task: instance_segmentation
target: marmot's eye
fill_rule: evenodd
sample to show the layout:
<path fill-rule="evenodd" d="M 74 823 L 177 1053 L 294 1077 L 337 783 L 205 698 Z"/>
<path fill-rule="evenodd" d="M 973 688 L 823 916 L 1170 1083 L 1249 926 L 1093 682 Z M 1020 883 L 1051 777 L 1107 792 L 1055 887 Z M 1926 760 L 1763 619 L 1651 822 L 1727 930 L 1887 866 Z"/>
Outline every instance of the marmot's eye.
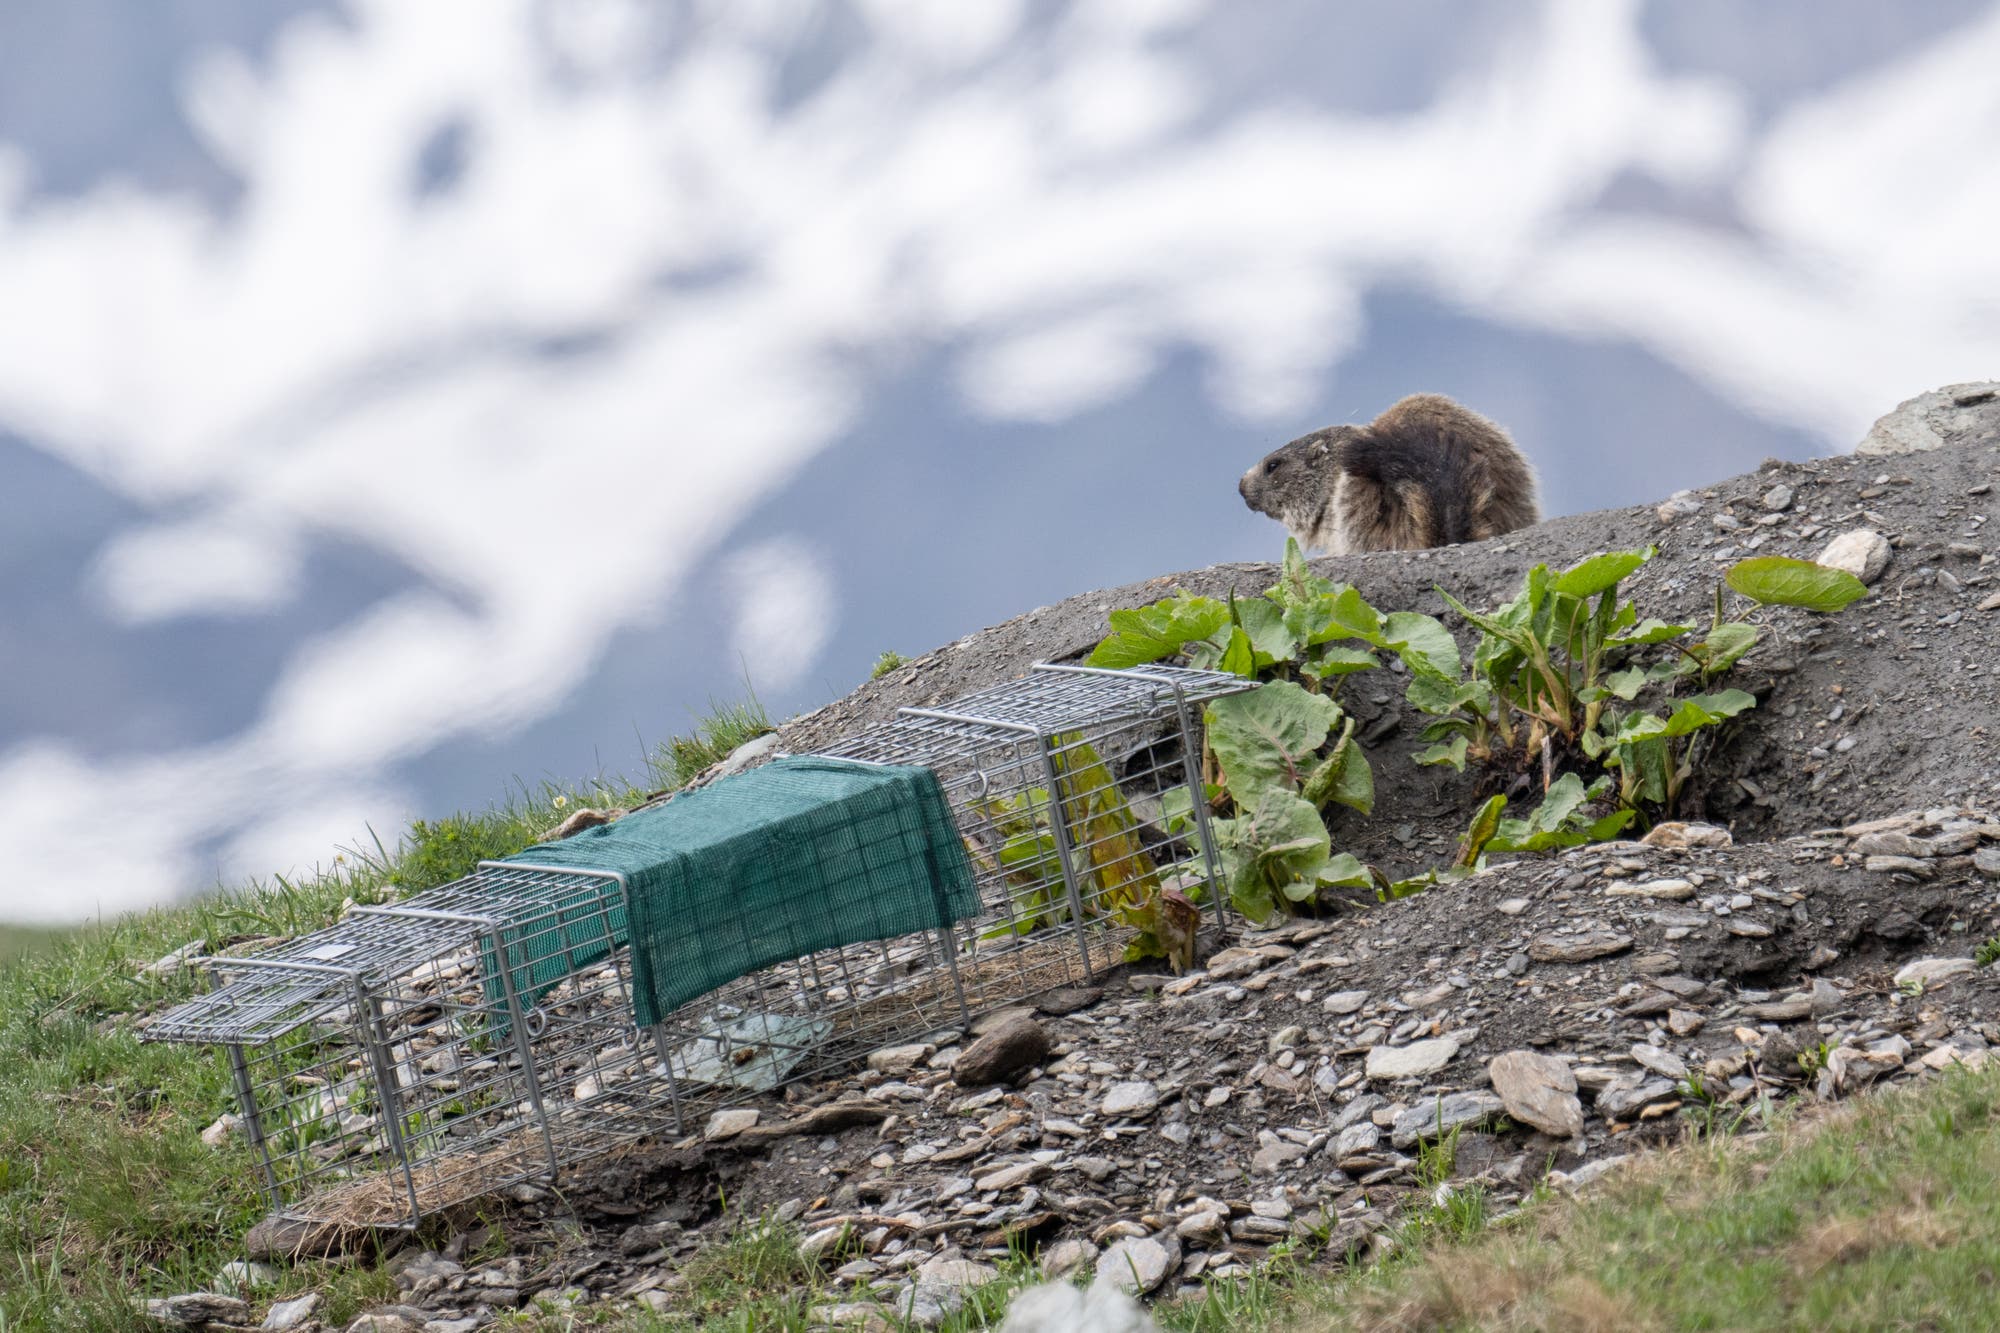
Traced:
<path fill-rule="evenodd" d="M 1280 467 L 1280 460 L 1276 458 L 1266 460 L 1263 471 L 1268 475 L 1276 473 Z"/>

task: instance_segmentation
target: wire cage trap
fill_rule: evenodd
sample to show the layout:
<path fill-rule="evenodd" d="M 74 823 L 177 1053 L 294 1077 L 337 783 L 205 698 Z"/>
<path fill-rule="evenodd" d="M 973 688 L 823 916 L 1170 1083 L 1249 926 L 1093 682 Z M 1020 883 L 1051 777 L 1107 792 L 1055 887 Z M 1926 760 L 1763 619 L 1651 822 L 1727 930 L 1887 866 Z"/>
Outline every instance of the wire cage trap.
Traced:
<path fill-rule="evenodd" d="M 912 708 L 817 753 L 872 765 L 920 765 L 937 775 L 973 869 L 978 901 L 976 915 L 932 930 L 829 949 L 798 948 L 783 962 L 752 972 L 675 1010 L 653 1026 L 655 1042 L 680 1107 L 710 1109 L 748 1099 L 787 1083 L 833 1074 L 880 1048 L 963 1026 L 979 1013 L 1063 986 L 1084 984 L 1123 958 L 1127 942 L 1154 925 L 1162 894 L 1175 889 L 1189 901 L 1223 902 L 1201 775 L 1201 704 L 1253 686 L 1231 674 L 1167 667 L 1118 670 L 1040 664 L 1023 677 L 975 692 L 939 709 Z M 711 924 L 719 934 L 746 925 L 723 917 Z"/>
<path fill-rule="evenodd" d="M 543 845 L 396 904 L 354 909 L 342 922 L 254 957 L 216 959 L 217 987 L 153 1021 L 146 1038 L 226 1047 L 244 1127 L 266 1190 L 280 1214 L 318 1222 L 413 1226 L 423 1217 L 649 1136 L 686 1133 L 713 1110 L 846 1069 L 872 1051 L 964 1026 L 978 1013 L 1096 977 L 1172 900 L 1222 902 L 1202 783 L 1201 705 L 1253 686 L 1235 675 L 1156 666 L 1121 671 L 1045 665 L 936 709 L 910 709 L 810 756 L 791 757 L 568 839 Z M 787 765 L 860 786 L 921 776 L 929 803 L 806 803 L 815 820 L 785 822 L 758 803 L 784 798 Z M 740 823 L 722 831 L 723 862 L 691 855 L 681 817 L 732 803 Z"/>
<path fill-rule="evenodd" d="M 617 874 L 487 861 L 470 876 L 391 905 L 355 908 L 342 922 L 257 956 L 215 960 L 220 986 L 154 1020 L 146 1039 L 225 1046 L 247 1138 L 272 1205 L 286 1217 L 377 1226 L 413 1226 L 422 1216 L 527 1180 L 552 1177 L 561 1167 L 640 1136 L 672 1130 L 671 1086 L 647 1060 L 630 1007 L 624 888 Z"/>

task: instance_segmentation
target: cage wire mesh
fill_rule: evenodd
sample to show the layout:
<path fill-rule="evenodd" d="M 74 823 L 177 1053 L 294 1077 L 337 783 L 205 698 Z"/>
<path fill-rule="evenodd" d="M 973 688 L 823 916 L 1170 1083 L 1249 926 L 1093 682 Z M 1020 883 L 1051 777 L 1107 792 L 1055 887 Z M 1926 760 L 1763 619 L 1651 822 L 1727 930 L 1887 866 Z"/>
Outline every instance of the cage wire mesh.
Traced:
<path fill-rule="evenodd" d="M 147 1038 L 226 1047 L 247 1137 L 271 1200 L 287 1216 L 360 1225 L 401 1225 L 647 1136 L 685 1133 L 713 1110 L 846 1069 L 871 1051 L 965 1026 L 974 1015 L 1063 986 L 1086 983 L 1119 960 L 1161 893 L 1172 888 L 1219 909 L 1222 896 L 1202 785 L 1201 704 L 1253 686 L 1235 675 L 1158 666 L 1121 670 L 1046 665 L 937 709 L 908 709 L 809 758 L 931 771 L 969 865 L 970 884 L 939 890 L 935 926 L 917 931 L 861 909 L 884 864 L 924 853 L 932 880 L 947 879 L 906 819 L 856 818 L 816 834 L 814 892 L 847 897 L 843 931 L 886 935 L 826 947 L 825 912 L 780 910 L 767 894 L 718 890 L 663 904 L 645 898 L 666 883 L 595 866 L 486 861 L 470 876 L 391 905 L 355 909 L 340 923 L 253 957 L 215 960 L 218 987 L 154 1020 Z M 691 957 L 705 940 L 708 953 L 769 959 L 657 1017 L 646 1001 L 658 992 L 676 996 L 674 973 L 712 976 L 714 959 Z M 664 936 L 643 922 L 678 909 L 697 929 Z M 584 847 L 574 839 L 533 849 L 543 861 Z M 771 835 L 744 844 L 799 856 Z M 634 921 L 644 982 L 635 993 Z"/>
<path fill-rule="evenodd" d="M 601 872 L 487 862 L 470 876 L 392 905 L 356 908 L 341 922 L 255 957 L 215 960 L 220 986 L 156 1019 L 147 1039 L 225 1046 L 244 1125 L 267 1194 L 281 1213 L 317 1221 L 410 1226 L 429 1213 L 535 1178 L 643 1135 L 673 1130 L 672 1086 L 648 1059 L 629 1005 L 629 961 L 622 945 L 626 902 L 619 877 Z"/>

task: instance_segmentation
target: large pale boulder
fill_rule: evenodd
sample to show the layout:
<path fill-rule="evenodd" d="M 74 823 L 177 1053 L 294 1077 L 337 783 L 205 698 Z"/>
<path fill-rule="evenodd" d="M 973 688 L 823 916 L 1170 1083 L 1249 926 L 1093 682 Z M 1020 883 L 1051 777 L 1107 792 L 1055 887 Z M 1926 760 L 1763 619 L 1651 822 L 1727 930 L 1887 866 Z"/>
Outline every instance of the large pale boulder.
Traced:
<path fill-rule="evenodd" d="M 1854 452 L 1867 455 L 1899 455 L 1938 449 L 1945 446 L 1972 443 L 2000 443 L 2000 382 L 1991 380 L 1950 385 L 1910 398 L 1877 420 Z"/>

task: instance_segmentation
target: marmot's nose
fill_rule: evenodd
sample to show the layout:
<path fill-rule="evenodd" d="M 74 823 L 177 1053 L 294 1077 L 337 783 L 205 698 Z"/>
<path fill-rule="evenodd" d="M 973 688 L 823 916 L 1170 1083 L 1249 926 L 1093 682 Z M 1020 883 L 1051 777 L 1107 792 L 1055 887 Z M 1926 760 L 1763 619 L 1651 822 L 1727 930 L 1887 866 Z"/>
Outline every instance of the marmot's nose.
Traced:
<path fill-rule="evenodd" d="M 1251 476 L 1247 473 L 1240 478 L 1238 487 L 1240 496 L 1248 502 L 1248 482 Z"/>

